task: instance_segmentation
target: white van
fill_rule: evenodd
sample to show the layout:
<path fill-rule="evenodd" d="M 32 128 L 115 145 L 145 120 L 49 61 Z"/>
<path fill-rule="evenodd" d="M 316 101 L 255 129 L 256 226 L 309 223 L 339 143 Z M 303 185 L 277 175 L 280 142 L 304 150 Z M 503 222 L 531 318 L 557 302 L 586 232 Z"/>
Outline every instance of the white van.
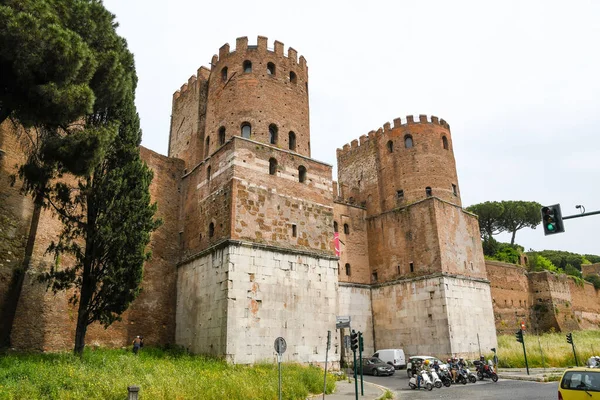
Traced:
<path fill-rule="evenodd" d="M 396 369 L 401 369 L 406 367 L 406 363 L 404 351 L 401 349 L 382 349 L 373 354 L 372 357 L 376 357 L 380 359 L 384 362 L 391 365 Z"/>

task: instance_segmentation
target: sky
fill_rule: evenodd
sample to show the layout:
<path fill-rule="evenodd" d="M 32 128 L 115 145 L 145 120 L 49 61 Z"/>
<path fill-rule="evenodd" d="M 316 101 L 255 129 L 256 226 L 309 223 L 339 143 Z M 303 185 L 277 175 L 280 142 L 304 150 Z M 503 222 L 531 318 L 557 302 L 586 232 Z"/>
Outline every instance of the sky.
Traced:
<path fill-rule="evenodd" d="M 167 155 L 172 94 L 201 66 L 209 67 L 211 58 L 225 42 L 234 50 L 236 37 L 247 36 L 253 45 L 258 35 L 269 37 L 269 48 L 276 39 L 305 56 L 309 70 L 309 97 L 312 158 L 333 165 L 336 180 L 336 149 L 398 117 L 421 114 L 438 116 L 450 124 L 463 207 L 486 201 L 519 200 L 536 201 L 544 205 L 560 204 L 564 215 L 580 215 L 582 204 L 586 212 L 600 210 L 600 15 L 600 2 L 592 0 L 553 1 L 373 0 L 368 1 L 306 0 L 301 2 L 255 0 L 218 2 L 179 0 L 104 0 L 105 7 L 117 16 L 118 33 L 127 39 L 130 50 L 134 53 L 139 81 L 135 98 L 143 131 L 143 146 Z M 517 231 L 516 242 L 528 250 L 550 249 L 600 255 L 600 214 L 564 221 L 565 233 L 544 236 L 542 227 Z M 510 236 L 501 234 L 496 239 L 510 242 Z"/>

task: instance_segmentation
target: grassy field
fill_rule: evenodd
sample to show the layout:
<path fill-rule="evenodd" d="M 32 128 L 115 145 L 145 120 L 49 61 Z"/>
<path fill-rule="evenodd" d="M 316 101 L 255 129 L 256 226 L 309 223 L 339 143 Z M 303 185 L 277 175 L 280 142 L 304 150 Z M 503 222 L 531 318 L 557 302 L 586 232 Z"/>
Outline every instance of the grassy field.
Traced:
<path fill-rule="evenodd" d="M 278 399 L 278 364 L 267 363 L 250 366 L 234 366 L 219 360 L 185 354 L 181 352 L 144 348 L 137 357 L 128 350 L 86 350 L 81 360 L 70 353 L 52 354 L 0 354 L 0 399 L 100 399 L 104 400 L 115 399 L 122 400 L 127 398 L 127 386 L 140 385 L 140 399 L 216 399 L 245 400 L 249 399 L 268 400 Z M 323 393 L 323 370 L 319 368 L 283 363 L 282 368 L 282 398 L 290 400 L 305 399 L 311 393 Z M 327 393 L 331 393 L 335 386 L 335 377 L 329 375 L 327 381 Z"/>
<path fill-rule="evenodd" d="M 566 333 L 547 333 L 538 336 L 526 333 L 524 337 L 529 367 L 562 367 L 575 366 L 575 361 L 571 345 L 566 342 Z M 522 344 L 517 342 L 514 335 L 498 335 L 498 350 L 499 366 L 504 368 L 525 367 Z M 600 355 L 600 330 L 573 331 L 573 339 L 576 349 L 579 365 L 584 365 L 588 358 L 593 355 Z M 493 354 L 487 354 L 490 359 Z"/>

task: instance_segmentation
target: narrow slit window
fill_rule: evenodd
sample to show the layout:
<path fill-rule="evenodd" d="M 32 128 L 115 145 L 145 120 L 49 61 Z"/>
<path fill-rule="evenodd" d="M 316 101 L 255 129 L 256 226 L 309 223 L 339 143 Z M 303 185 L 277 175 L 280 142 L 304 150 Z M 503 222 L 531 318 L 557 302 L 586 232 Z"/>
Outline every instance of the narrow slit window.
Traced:
<path fill-rule="evenodd" d="M 345 271 L 347 276 L 350 276 L 351 274 L 351 267 L 349 263 L 346 263 L 345 266 Z"/>
<path fill-rule="evenodd" d="M 411 135 L 406 135 L 404 139 L 405 144 L 405 148 L 407 148 L 408 149 L 413 147 L 413 139 Z"/>
<path fill-rule="evenodd" d="M 248 123 L 243 123 L 241 127 L 241 137 L 249 139 L 251 136 L 251 125 Z"/>
<path fill-rule="evenodd" d="M 209 225 L 209 237 L 213 237 L 214 235 L 214 223 L 211 222 Z"/>
<path fill-rule="evenodd" d="M 268 75 L 270 75 L 274 76 L 275 74 L 275 64 L 271 62 L 270 61 L 267 65 L 267 71 Z"/>
<path fill-rule="evenodd" d="M 297 77 L 295 72 L 291 71 L 290 72 L 290 82 L 294 84 L 298 83 L 297 82 Z"/>
<path fill-rule="evenodd" d="M 275 158 L 271 158 L 269 161 L 269 174 L 271 175 L 275 175 L 277 170 L 277 161 Z"/>
<path fill-rule="evenodd" d="M 252 72 L 252 62 L 248 60 L 245 60 L 243 64 L 243 69 L 244 73 L 248 73 Z"/>
<path fill-rule="evenodd" d="M 442 139 L 443 149 L 448 150 L 448 140 L 446 136 L 443 136 Z"/>
<path fill-rule="evenodd" d="M 398 200 L 402 200 L 404 197 L 404 192 L 401 188 L 401 190 L 397 190 L 397 198 Z"/>
<path fill-rule="evenodd" d="M 427 197 L 431 197 L 432 195 L 432 191 L 431 187 L 426 187 L 426 195 Z"/>
<path fill-rule="evenodd" d="M 296 149 L 296 136 L 294 132 L 290 130 L 289 135 L 289 148 L 290 150 L 295 151 Z"/>
<path fill-rule="evenodd" d="M 223 67 L 221 71 L 221 75 L 222 81 L 226 82 L 228 75 L 228 69 L 227 67 Z"/>
<path fill-rule="evenodd" d="M 207 181 L 210 181 L 211 179 L 211 166 L 208 166 L 207 169 Z"/>
<path fill-rule="evenodd" d="M 205 144 L 205 157 L 208 157 L 210 149 L 210 137 L 209 135 L 206 139 Z"/>
<path fill-rule="evenodd" d="M 454 184 L 452 184 L 452 189 L 454 197 L 455 196 L 457 196 L 457 186 Z"/>
<path fill-rule="evenodd" d="M 220 146 L 224 145 L 226 136 L 226 128 L 222 126 L 223 127 L 220 127 L 218 134 L 219 140 L 219 144 Z"/>
<path fill-rule="evenodd" d="M 391 141 L 388 141 L 386 147 L 387 145 L 387 149 L 389 153 L 392 153 L 393 151 L 393 141 L 389 140 Z"/>
<path fill-rule="evenodd" d="M 414 271 L 414 263 L 412 262 L 410 262 L 409 265 L 410 272 L 413 273 Z"/>
<path fill-rule="evenodd" d="M 345 234 L 349 234 L 350 233 L 350 229 L 348 224 L 344 224 L 344 232 Z"/>
<path fill-rule="evenodd" d="M 297 237 L 297 226 L 296 224 L 292 224 L 292 235 L 293 237 Z"/>
<path fill-rule="evenodd" d="M 298 171 L 298 178 L 300 183 L 304 183 L 306 180 L 307 169 L 303 166 L 299 166 Z"/>
<path fill-rule="evenodd" d="M 276 125 L 274 124 L 270 124 L 269 127 L 269 143 L 272 144 L 277 144 L 278 138 L 278 129 Z"/>
<path fill-rule="evenodd" d="M 378 280 L 378 275 L 376 271 L 375 270 L 372 274 L 372 282 L 377 282 Z"/>
<path fill-rule="evenodd" d="M 334 232 L 338 232 L 338 225 L 337 221 L 334 221 L 334 225 L 333 223 L 334 228 Z"/>

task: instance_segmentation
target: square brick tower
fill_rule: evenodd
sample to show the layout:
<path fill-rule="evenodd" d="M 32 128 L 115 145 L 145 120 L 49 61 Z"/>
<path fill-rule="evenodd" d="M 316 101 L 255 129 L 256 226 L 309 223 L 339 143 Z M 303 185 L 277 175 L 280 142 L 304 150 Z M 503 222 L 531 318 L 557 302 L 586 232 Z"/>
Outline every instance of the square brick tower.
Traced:
<path fill-rule="evenodd" d="M 193 352 L 223 356 L 234 363 L 250 363 L 274 357 L 273 342 L 279 335 L 286 339 L 288 348 L 284 359 L 302 362 L 323 362 L 327 332 L 334 328 L 337 304 L 337 259 L 332 249 L 333 204 L 331 166 L 310 158 L 310 141 L 308 95 L 308 69 L 304 57 L 299 57 L 292 47 L 284 56 L 283 44 L 275 40 L 274 49 L 267 49 L 267 38 L 259 37 L 257 46 L 249 46 L 247 37 L 237 39 L 235 51 L 231 51 L 227 43 L 213 58 L 210 70 L 202 68 L 174 95 L 169 150 L 169 156 L 183 159 L 186 164 L 182 187 L 180 225 L 181 257 L 178 265 L 176 342 Z"/>

